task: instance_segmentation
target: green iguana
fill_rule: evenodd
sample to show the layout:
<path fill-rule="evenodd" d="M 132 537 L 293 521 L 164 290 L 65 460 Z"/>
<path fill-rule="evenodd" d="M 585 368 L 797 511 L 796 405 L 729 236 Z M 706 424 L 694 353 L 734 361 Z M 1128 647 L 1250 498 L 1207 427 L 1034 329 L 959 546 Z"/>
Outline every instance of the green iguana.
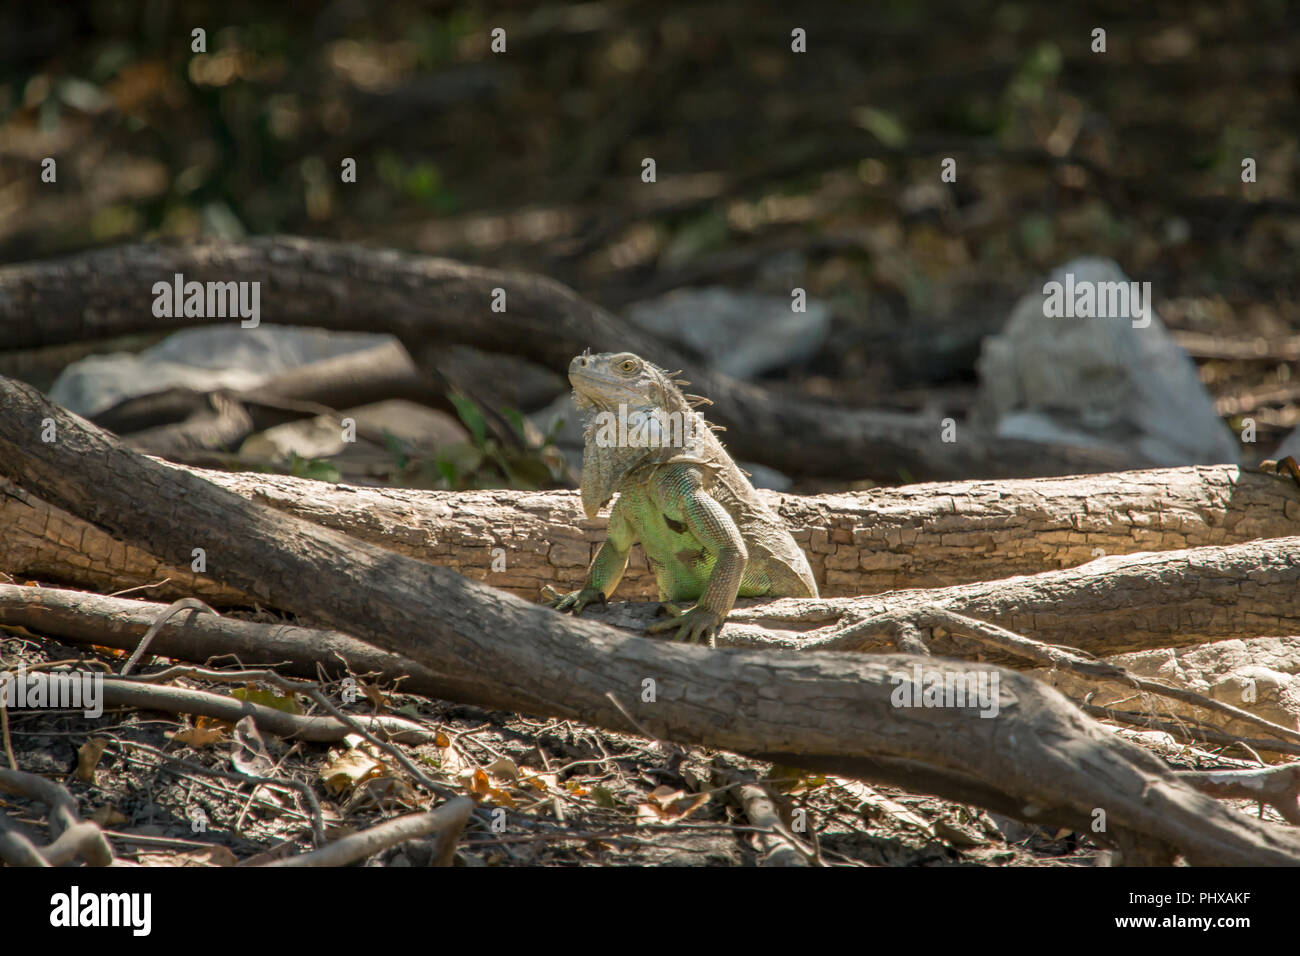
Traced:
<path fill-rule="evenodd" d="M 778 517 L 767 508 L 695 407 L 709 400 L 680 392 L 683 382 L 630 352 L 591 355 L 589 351 L 573 359 L 569 371 L 575 402 L 586 417 L 581 493 L 585 514 L 592 519 L 617 491 L 619 497 L 610 514 L 607 537 L 592 562 L 581 589 L 563 596 L 546 587 L 550 606 L 577 614 L 593 601 L 605 602 L 614 592 L 625 571 L 632 544 L 640 540 L 664 602 L 696 600 L 695 607 L 684 612 L 667 603 L 663 606 L 676 617 L 650 625 L 650 633 L 677 629 L 677 640 L 712 641 L 738 597 L 816 597 L 819 593 L 807 559 Z"/>

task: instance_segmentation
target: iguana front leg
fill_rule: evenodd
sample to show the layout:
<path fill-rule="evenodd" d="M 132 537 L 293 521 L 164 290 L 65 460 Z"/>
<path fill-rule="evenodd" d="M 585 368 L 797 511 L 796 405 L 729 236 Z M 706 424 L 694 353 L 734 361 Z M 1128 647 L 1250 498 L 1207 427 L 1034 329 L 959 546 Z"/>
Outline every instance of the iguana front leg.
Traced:
<path fill-rule="evenodd" d="M 622 497 L 611 511 L 606 538 L 589 567 L 583 586 L 580 590 L 561 595 L 548 586 L 543 588 L 543 594 L 550 606 L 560 611 L 569 611 L 578 616 L 587 605 L 597 601 L 603 604 L 612 595 L 626 570 L 631 546 L 634 541 L 634 532 L 626 516 Z"/>
<path fill-rule="evenodd" d="M 739 529 L 728 513 L 704 488 L 700 473 L 695 468 L 666 468 L 656 479 L 657 496 L 667 509 L 681 514 L 688 529 L 703 546 L 717 557 L 703 593 L 694 607 L 680 616 L 650 625 L 646 630 L 652 634 L 676 629 L 675 639 L 690 642 L 708 641 L 710 645 L 735 603 L 748 557 L 747 549 Z"/>

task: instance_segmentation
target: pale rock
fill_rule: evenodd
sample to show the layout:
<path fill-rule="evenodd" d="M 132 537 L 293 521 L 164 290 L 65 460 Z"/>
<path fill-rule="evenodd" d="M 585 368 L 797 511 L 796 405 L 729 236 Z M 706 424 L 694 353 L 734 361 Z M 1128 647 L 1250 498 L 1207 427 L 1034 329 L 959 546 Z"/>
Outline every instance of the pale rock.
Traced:
<path fill-rule="evenodd" d="M 974 419 L 1004 437 L 1124 449 L 1161 466 L 1239 462 L 1240 452 L 1236 439 L 1218 415 L 1190 357 L 1175 342 L 1152 307 L 1148 326 L 1136 327 L 1130 318 L 1049 318 L 1044 315 L 1045 294 L 1040 286 L 1019 301 L 1001 334 L 986 339 L 978 366 L 981 386 Z M 1075 284 L 1130 281 L 1112 260 L 1078 258 L 1057 270 L 1050 279 L 1064 283 L 1067 273 L 1073 273 Z"/>
<path fill-rule="evenodd" d="M 371 333 L 333 332 L 319 329 L 278 326 L 265 323 L 247 330 L 236 324 L 185 329 L 138 354 L 121 352 L 87 357 L 64 368 L 50 390 L 50 399 L 82 416 L 91 417 L 131 397 L 157 392 L 173 387 L 187 387 L 199 391 L 253 388 L 292 368 L 390 343 L 392 336 Z"/>

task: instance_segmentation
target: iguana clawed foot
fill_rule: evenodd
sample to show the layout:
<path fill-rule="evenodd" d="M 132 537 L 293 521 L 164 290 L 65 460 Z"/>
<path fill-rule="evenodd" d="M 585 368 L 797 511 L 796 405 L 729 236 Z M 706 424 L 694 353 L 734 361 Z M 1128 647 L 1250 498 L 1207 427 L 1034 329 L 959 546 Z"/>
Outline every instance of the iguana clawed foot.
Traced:
<path fill-rule="evenodd" d="M 607 598 L 602 590 L 592 587 L 587 587 L 562 595 L 549 586 L 543 586 L 542 591 L 543 596 L 548 606 L 562 612 L 571 612 L 576 616 L 580 615 L 583 609 L 593 603 L 607 604 Z"/>
<path fill-rule="evenodd" d="M 690 643 L 708 642 L 711 646 L 723 622 L 723 617 L 697 607 L 685 611 L 673 603 L 662 602 L 656 612 L 657 616 L 667 616 L 665 620 L 659 621 L 648 626 L 647 633 L 658 633 L 676 629 L 677 633 L 673 639 Z M 562 595 L 548 585 L 541 588 L 546 605 L 561 612 L 570 612 L 577 616 L 586 607 L 594 603 L 607 604 L 607 597 L 600 589 L 588 587 Z"/>
<path fill-rule="evenodd" d="M 647 627 L 647 633 L 657 633 L 677 629 L 674 640 L 696 643 L 704 642 L 712 645 L 717 633 L 724 621 L 723 616 L 701 608 L 697 606 L 673 618 L 653 623 Z"/>

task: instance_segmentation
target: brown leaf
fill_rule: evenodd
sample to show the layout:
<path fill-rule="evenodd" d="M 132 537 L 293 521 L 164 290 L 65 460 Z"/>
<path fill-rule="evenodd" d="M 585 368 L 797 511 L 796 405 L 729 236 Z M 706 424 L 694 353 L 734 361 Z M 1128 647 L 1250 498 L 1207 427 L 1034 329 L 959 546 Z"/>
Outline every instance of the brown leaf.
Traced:
<path fill-rule="evenodd" d="M 238 861 L 232 852 L 224 846 L 215 845 L 210 847 L 200 848 L 177 853 L 152 851 L 139 853 L 137 858 L 140 865 L 148 867 L 216 867 L 235 866 Z"/>
<path fill-rule="evenodd" d="M 487 799 L 498 805 L 511 808 L 515 807 L 515 802 L 509 793 L 495 786 L 487 773 L 481 769 L 476 769 L 470 776 L 467 788 L 472 796 L 480 800 Z"/>
<path fill-rule="evenodd" d="M 111 827 L 126 822 L 127 817 L 123 814 L 112 804 L 105 804 L 92 812 L 88 819 L 103 828 Z"/>
<path fill-rule="evenodd" d="M 376 713 L 383 713 L 387 711 L 388 707 L 388 697 L 378 685 L 372 684 L 365 681 L 359 681 L 362 692 L 375 710 Z"/>
<path fill-rule="evenodd" d="M 651 802 L 636 805 L 637 825 L 660 822 L 670 822 L 683 819 L 691 814 L 708 802 L 710 796 L 706 793 L 692 795 L 684 791 L 661 785 L 649 794 Z"/>
<path fill-rule="evenodd" d="M 650 799 L 656 802 L 661 808 L 668 809 L 674 802 L 687 795 L 686 791 L 680 790 L 664 785 L 657 788 L 649 794 Z"/>
<path fill-rule="evenodd" d="M 74 775 L 77 780 L 93 784 L 95 780 L 95 771 L 101 758 L 105 748 L 109 742 L 108 738 L 97 737 L 89 740 L 78 749 L 77 767 Z"/>
<path fill-rule="evenodd" d="M 553 789 L 559 789 L 558 775 L 554 774 L 534 774 L 530 773 L 522 778 L 521 783 L 547 794 Z"/>
<path fill-rule="evenodd" d="M 226 735 L 226 729 L 220 726 L 214 727 L 195 726 L 175 732 L 169 732 L 166 736 L 174 742 L 197 749 L 210 746 L 224 740 Z"/>
<path fill-rule="evenodd" d="M 510 758 L 502 756 L 483 769 L 493 778 L 493 780 L 501 783 L 514 782 L 518 781 L 520 774 L 518 767 Z"/>
<path fill-rule="evenodd" d="M 343 752 L 332 760 L 318 773 L 325 788 L 336 795 L 353 789 L 366 780 L 389 775 L 387 767 L 378 759 L 359 749 L 353 749 Z"/>

